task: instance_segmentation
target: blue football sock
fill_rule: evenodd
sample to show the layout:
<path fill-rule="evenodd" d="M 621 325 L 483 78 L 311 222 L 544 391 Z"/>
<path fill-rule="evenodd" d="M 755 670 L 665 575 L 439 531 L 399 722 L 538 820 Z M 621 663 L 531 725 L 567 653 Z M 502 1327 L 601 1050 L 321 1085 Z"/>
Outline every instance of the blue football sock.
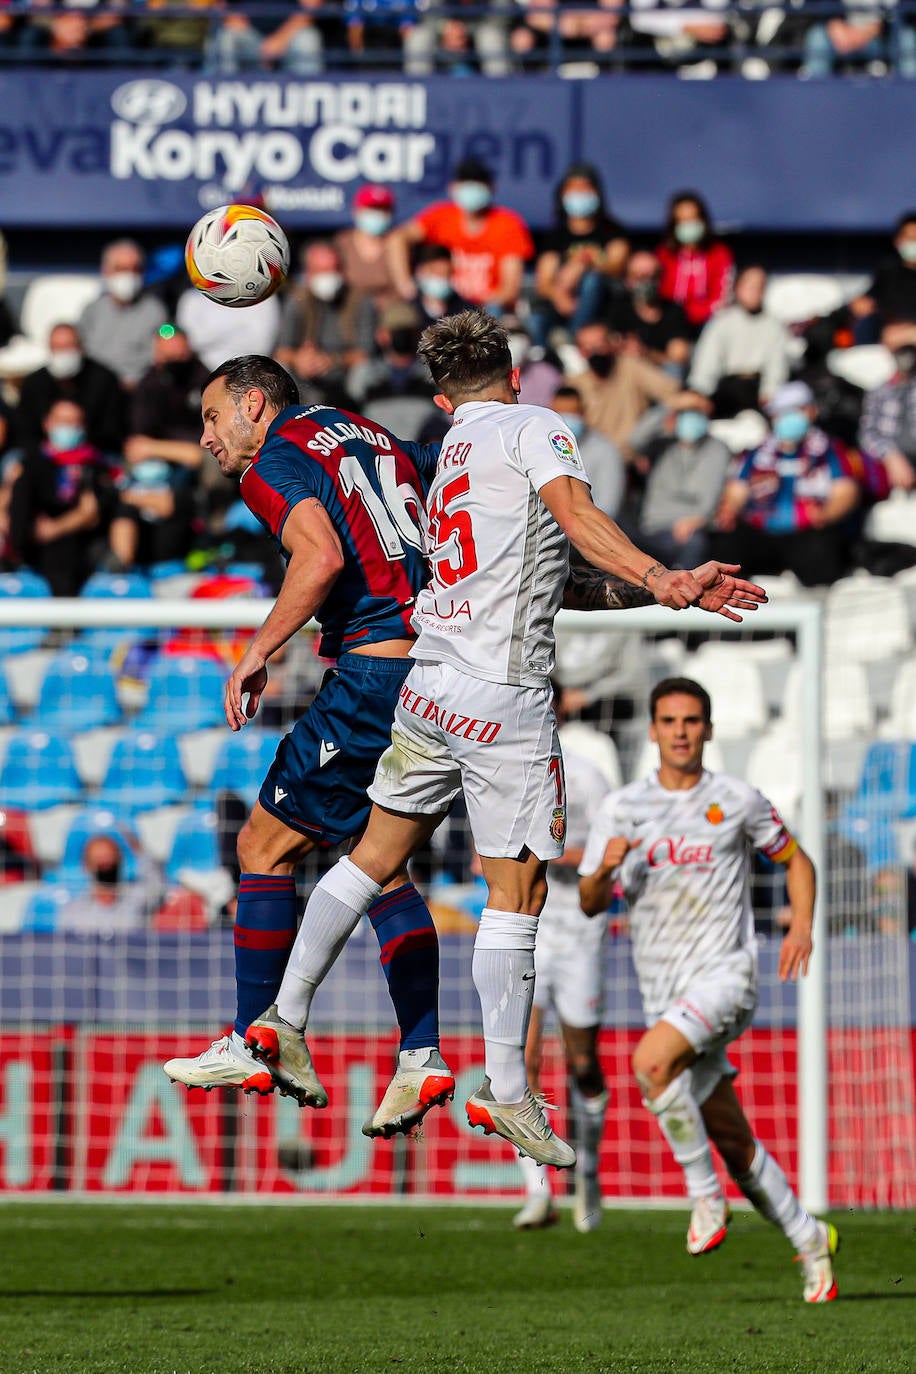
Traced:
<path fill-rule="evenodd" d="M 241 874 L 234 931 L 237 1002 L 237 1016 L 233 1027 L 243 1037 L 251 1022 L 276 1000 L 288 958 L 296 936 L 298 913 L 295 879 L 292 875 Z"/>
<path fill-rule="evenodd" d="M 404 1050 L 439 1046 L 438 999 L 439 952 L 437 933 L 426 904 L 413 884 L 409 883 L 377 898 L 369 908 L 368 915 L 380 945 L 380 961 L 387 979 L 401 1034 L 400 1048 Z"/>

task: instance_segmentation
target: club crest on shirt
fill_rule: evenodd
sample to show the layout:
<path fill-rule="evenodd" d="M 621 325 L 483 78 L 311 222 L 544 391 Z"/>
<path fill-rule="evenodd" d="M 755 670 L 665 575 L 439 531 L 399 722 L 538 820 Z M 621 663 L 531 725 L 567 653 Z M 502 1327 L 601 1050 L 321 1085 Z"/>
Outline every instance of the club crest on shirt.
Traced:
<path fill-rule="evenodd" d="M 549 440 L 557 455 L 562 461 L 578 467 L 580 463 L 573 438 L 567 433 L 563 431 L 554 431 L 549 436 Z"/>
<path fill-rule="evenodd" d="M 724 813 L 721 808 L 717 803 L 712 803 L 707 809 L 705 813 L 705 818 L 711 825 L 720 825 L 724 819 Z"/>
<path fill-rule="evenodd" d="M 550 826 L 550 833 L 553 839 L 558 843 L 562 843 L 565 839 L 566 827 L 566 821 L 565 808 L 560 807 L 553 810 Z"/>

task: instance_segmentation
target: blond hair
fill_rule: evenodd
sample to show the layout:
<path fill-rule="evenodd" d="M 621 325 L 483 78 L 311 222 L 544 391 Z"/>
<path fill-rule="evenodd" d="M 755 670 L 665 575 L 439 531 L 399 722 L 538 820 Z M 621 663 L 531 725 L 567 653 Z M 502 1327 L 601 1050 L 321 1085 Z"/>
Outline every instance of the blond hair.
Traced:
<path fill-rule="evenodd" d="M 443 317 L 430 325 L 422 332 L 418 352 L 425 361 L 435 384 L 450 399 L 457 395 L 473 395 L 507 379 L 512 366 L 507 333 L 499 323 L 482 309 L 470 309 L 461 313 Z"/>

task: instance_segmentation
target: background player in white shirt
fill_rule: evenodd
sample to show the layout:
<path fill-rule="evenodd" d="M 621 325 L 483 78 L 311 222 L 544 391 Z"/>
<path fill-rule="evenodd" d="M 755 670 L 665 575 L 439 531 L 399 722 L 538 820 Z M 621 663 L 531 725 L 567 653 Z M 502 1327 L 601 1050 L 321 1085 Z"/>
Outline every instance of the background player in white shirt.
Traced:
<path fill-rule="evenodd" d="M 519 381 L 504 330 L 481 310 L 443 318 L 426 329 L 419 348 L 440 391 L 434 400 L 454 421 L 441 450 L 427 505 L 427 549 L 432 581 L 417 598 L 415 660 L 396 707 L 391 748 L 382 756 L 369 795 L 375 803 L 364 838 L 315 886 L 276 1003 L 252 1024 L 246 1040 L 284 1089 L 298 1095 L 315 1073 L 303 1035 L 315 990 L 380 888 L 437 827 L 460 790 L 464 793 L 470 825 L 489 890 L 475 942 L 473 976 L 483 1008 L 486 1080 L 468 1102 L 469 1119 L 543 1162 L 570 1168 L 576 1153 L 555 1135 L 527 1085 L 523 1054 L 534 983 L 533 951 L 537 917 L 544 900 L 546 862 L 562 854 L 566 822 L 562 762 L 548 679 L 554 660 L 553 621 L 567 582 L 569 540 L 593 567 L 612 574 L 675 609 L 694 603 L 736 619 L 729 606 L 752 607 L 765 596 L 762 589 L 733 578 L 736 566 L 705 565 L 697 574 L 669 571 L 639 551 L 593 503 L 573 436 L 551 410 L 518 404 Z"/>
<path fill-rule="evenodd" d="M 608 739 L 590 726 L 576 723 L 562 726 L 559 731 L 567 788 L 567 835 L 564 855 L 548 865 L 548 895 L 539 917 L 535 946 L 535 990 L 525 1054 L 529 1088 L 539 1093 L 544 1027 L 551 1010 L 558 1021 L 563 1044 L 577 1153 L 574 1186 L 573 1222 L 578 1232 L 594 1231 L 601 1221 L 601 1198 L 598 1181 L 598 1155 L 608 1099 L 597 1050 L 604 1005 L 605 974 L 604 951 L 608 927 L 606 919 L 586 917 L 579 904 L 578 873 L 590 824 L 606 794 L 620 779 L 615 750 Z M 512 1220 L 517 1229 L 542 1229 L 557 1222 L 548 1169 L 524 1155 L 520 1160 L 526 1191 L 526 1202 Z"/>
<path fill-rule="evenodd" d="M 838 1296 L 831 1258 L 839 1245 L 835 1227 L 810 1216 L 802 1207 L 778 1164 L 754 1136 L 733 1087 L 734 1071 L 725 1050 L 751 1023 L 757 1000 L 757 952 L 749 883 L 752 848 L 785 865 L 791 920 L 780 950 L 779 977 L 793 980 L 808 970 L 815 891 L 814 867 L 767 800 L 748 783 L 703 769 L 703 748 L 712 733 L 710 699 L 704 688 L 690 679 L 672 678 L 657 684 L 650 697 L 650 737 L 659 747 L 660 767 L 655 776 L 629 784 L 606 798 L 592 824 L 581 866 L 580 899 L 585 913 L 604 912 L 618 877 L 628 900 L 635 965 L 648 1028 L 634 1052 L 633 1069 L 647 1109 L 652 1112 L 683 1171 L 693 1206 L 686 1249 L 695 1256 L 717 1248 L 725 1239 L 730 1214 L 711 1160 L 710 1139 L 715 1143 L 734 1181 L 759 1212 L 786 1234 L 804 1264 L 804 1300 L 820 1304 Z"/>

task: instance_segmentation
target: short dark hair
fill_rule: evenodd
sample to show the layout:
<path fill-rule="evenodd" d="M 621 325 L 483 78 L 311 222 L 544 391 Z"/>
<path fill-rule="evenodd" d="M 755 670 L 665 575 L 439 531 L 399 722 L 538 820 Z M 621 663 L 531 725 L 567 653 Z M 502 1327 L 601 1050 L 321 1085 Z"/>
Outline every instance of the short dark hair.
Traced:
<path fill-rule="evenodd" d="M 430 262 L 452 261 L 452 254 L 450 249 L 443 244 L 424 242 L 417 246 L 414 253 L 414 266 L 417 267 Z"/>
<path fill-rule="evenodd" d="M 562 385 L 554 392 L 553 399 L 554 403 L 557 399 L 574 400 L 583 405 L 581 393 L 575 388 L 568 385 Z"/>
<path fill-rule="evenodd" d="M 223 378 L 228 392 L 237 399 L 251 388 L 260 389 L 269 403 L 279 411 L 290 405 L 298 405 L 300 400 L 298 385 L 288 371 L 272 358 L 264 355 L 245 355 L 226 360 L 211 372 L 204 382 L 203 390 L 219 378 Z"/>
<path fill-rule="evenodd" d="M 456 314 L 444 316 L 427 327 L 422 333 L 418 351 L 426 363 L 435 384 L 449 397 L 473 394 L 508 378 L 512 363 L 507 333 L 499 323 L 482 309 L 475 308 Z"/>
<path fill-rule="evenodd" d="M 903 229 L 908 225 L 912 223 L 916 223 L 916 209 L 912 209 L 903 213 L 899 216 L 894 228 L 893 237 L 896 238 Z"/>
<path fill-rule="evenodd" d="M 700 702 L 704 721 L 708 725 L 712 723 L 711 699 L 709 693 L 697 681 L 684 677 L 673 677 L 664 679 L 655 685 L 651 692 L 649 702 L 650 718 L 655 721 L 658 702 L 666 696 L 677 694 L 691 696 Z"/>
<path fill-rule="evenodd" d="M 451 178 L 452 182 L 470 181 L 482 183 L 492 188 L 494 180 L 493 171 L 479 158 L 467 157 L 458 162 L 454 167 Z"/>

